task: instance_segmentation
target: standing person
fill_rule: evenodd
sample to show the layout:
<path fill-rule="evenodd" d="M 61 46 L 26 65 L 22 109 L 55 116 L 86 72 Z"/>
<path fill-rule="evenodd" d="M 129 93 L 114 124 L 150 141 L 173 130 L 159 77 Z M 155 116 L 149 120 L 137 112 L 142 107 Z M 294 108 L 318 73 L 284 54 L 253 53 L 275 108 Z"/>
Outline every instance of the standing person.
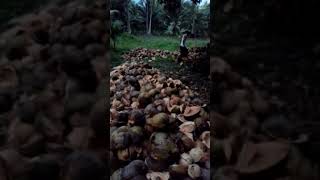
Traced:
<path fill-rule="evenodd" d="M 191 33 L 188 31 L 187 31 L 182 35 L 180 43 L 180 54 L 178 58 L 178 62 L 180 63 L 181 62 L 183 57 L 187 57 L 188 55 L 188 48 L 186 46 L 186 41 L 189 36 L 190 38 Z"/>

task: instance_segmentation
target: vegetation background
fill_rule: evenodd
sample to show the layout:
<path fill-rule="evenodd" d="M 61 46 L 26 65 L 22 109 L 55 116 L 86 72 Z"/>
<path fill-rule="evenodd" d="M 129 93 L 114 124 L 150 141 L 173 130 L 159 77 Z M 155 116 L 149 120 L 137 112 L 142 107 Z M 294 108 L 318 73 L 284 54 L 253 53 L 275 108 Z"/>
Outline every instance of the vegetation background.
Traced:
<path fill-rule="evenodd" d="M 179 0 L 181 6 L 172 12 L 168 12 L 161 0 L 111 0 L 111 47 L 113 47 L 111 54 L 112 66 L 122 63 L 121 54 L 135 48 L 143 47 L 145 48 L 166 50 L 173 51 L 178 50 L 180 38 L 179 37 L 183 32 L 187 30 L 194 34 L 194 38 L 188 40 L 187 45 L 189 47 L 194 47 L 205 46 L 209 41 L 209 34 L 210 4 L 210 0 L 204 0 L 200 3 L 193 3 L 189 0 Z"/>

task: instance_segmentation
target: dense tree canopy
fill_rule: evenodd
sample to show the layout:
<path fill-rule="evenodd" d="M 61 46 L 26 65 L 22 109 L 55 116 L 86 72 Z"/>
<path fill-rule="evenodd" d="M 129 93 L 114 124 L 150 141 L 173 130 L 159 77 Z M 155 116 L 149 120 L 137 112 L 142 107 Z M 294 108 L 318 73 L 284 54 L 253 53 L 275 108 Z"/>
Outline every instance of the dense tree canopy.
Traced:
<path fill-rule="evenodd" d="M 122 0 L 118 1 L 112 0 L 111 9 L 116 9 L 124 13 L 120 13 L 119 16 L 115 17 L 112 21 L 118 20 L 122 21 L 125 26 L 124 31 L 127 31 L 128 33 L 149 34 L 159 34 L 174 35 L 179 34 L 183 31 L 188 30 L 194 33 L 198 36 L 207 36 L 208 24 L 209 22 L 210 8 L 208 3 L 200 6 L 200 1 L 191 1 L 187 0 L 183 1 L 179 0 L 170 1 L 162 0 L 139 0 L 141 1 Z"/>

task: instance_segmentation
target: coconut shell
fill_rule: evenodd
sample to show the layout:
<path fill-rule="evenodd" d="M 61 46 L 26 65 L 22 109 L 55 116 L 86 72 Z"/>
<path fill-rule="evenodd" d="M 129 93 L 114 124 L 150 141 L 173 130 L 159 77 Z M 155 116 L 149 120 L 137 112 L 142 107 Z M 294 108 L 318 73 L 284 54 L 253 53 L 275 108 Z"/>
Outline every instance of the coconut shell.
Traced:
<path fill-rule="evenodd" d="M 74 128 L 68 136 L 67 139 L 68 139 L 67 143 L 69 144 L 72 149 L 79 150 L 83 150 L 88 148 L 90 144 L 90 138 L 92 138 L 93 134 L 93 133 L 92 129 L 84 127 L 77 127 L 79 128 Z"/>
<path fill-rule="evenodd" d="M 189 154 L 193 160 L 194 162 L 198 162 L 203 158 L 204 154 L 203 150 L 202 149 L 197 147 L 198 148 L 194 148 L 190 150 Z"/>
<path fill-rule="evenodd" d="M 161 113 L 157 114 L 151 118 L 149 119 L 147 119 L 147 124 L 153 126 L 151 127 L 159 128 L 163 128 L 168 124 L 169 120 L 169 116 L 165 113 Z"/>
<path fill-rule="evenodd" d="M 5 163 L 1 158 L 0 163 L 0 179 L 5 180 L 9 180 L 9 175 L 5 166 Z"/>
<path fill-rule="evenodd" d="M 188 173 L 188 165 L 184 165 L 178 164 L 180 165 L 175 164 L 173 166 L 172 164 L 169 168 L 169 173 L 171 178 L 176 178 L 176 179 L 184 177 L 186 177 Z"/>
<path fill-rule="evenodd" d="M 191 164 L 192 164 L 193 160 L 191 156 L 189 154 L 185 153 L 181 154 L 181 157 L 179 163 L 180 165 L 187 166 Z"/>
<path fill-rule="evenodd" d="M 162 161 L 158 160 L 156 160 L 152 158 L 149 156 L 145 158 L 145 162 L 148 168 L 153 171 L 159 172 L 164 171 L 168 168 L 168 164 L 167 160 Z"/>
<path fill-rule="evenodd" d="M 210 60 L 210 74 L 225 74 L 231 71 L 231 69 L 230 65 L 225 62 L 222 58 L 216 57 L 211 57 Z"/>
<path fill-rule="evenodd" d="M 6 170 L 10 178 L 22 177 L 30 168 L 29 163 L 28 165 L 27 159 L 22 156 L 19 152 L 13 149 L 5 149 L 0 152 L 0 157 L 1 161 L 5 163 Z"/>
<path fill-rule="evenodd" d="M 233 167 L 228 166 L 224 166 L 220 168 L 215 172 L 215 173 L 213 177 L 213 179 L 218 180 L 237 180 L 239 179 L 239 175 Z"/>
<path fill-rule="evenodd" d="M 285 158 L 287 157 L 290 148 L 289 144 L 273 141 L 275 142 L 267 142 L 256 144 L 250 143 L 252 142 L 247 142 L 243 147 L 239 155 L 238 162 L 237 160 L 236 170 L 241 173 L 244 174 L 248 174 L 257 173 L 272 167 L 277 164 Z"/>
<path fill-rule="evenodd" d="M 7 92 L 9 92 L 18 85 L 18 77 L 16 73 L 16 71 L 14 67 L 9 65 L 1 65 L 0 68 L 0 89 L 1 89 L 0 91 Z"/>
<path fill-rule="evenodd" d="M 38 133 L 34 133 L 31 137 L 29 137 L 27 141 L 19 147 L 19 152 L 23 155 L 28 157 L 32 157 L 38 155 L 39 155 L 44 152 L 45 145 L 44 140 L 45 140 L 43 136 L 44 135 L 42 135 Z"/>
<path fill-rule="evenodd" d="M 240 102 L 247 99 L 248 93 L 246 90 L 242 89 L 235 89 L 237 90 L 232 90 L 224 91 L 222 97 L 222 101 L 221 108 L 223 112 L 228 113 L 232 112 L 238 105 Z"/>
<path fill-rule="evenodd" d="M 196 164 L 191 164 L 193 165 L 189 165 L 188 168 L 188 174 L 192 179 L 196 179 L 200 177 L 201 175 L 201 170 L 200 166 Z"/>
<path fill-rule="evenodd" d="M 191 107 L 186 107 L 183 114 L 186 118 L 189 118 L 194 116 L 198 114 L 199 112 L 200 114 L 201 108 L 200 106 L 193 106 Z"/>
<path fill-rule="evenodd" d="M 21 122 L 21 121 L 17 119 L 13 122 L 11 123 L 8 132 L 8 136 L 9 134 L 8 140 L 9 144 L 14 145 L 12 146 L 17 147 L 22 144 L 26 143 L 31 136 L 35 133 L 35 129 L 32 125 L 25 123 Z"/>
<path fill-rule="evenodd" d="M 206 147 L 210 149 L 210 131 L 206 131 L 202 133 L 200 137 L 200 139 L 202 140 L 202 144 L 203 142 L 206 146 Z"/>
<path fill-rule="evenodd" d="M 125 161 L 129 160 L 130 156 L 129 150 L 127 147 L 126 149 L 118 150 L 117 153 L 117 158 L 121 161 Z"/>
<path fill-rule="evenodd" d="M 131 135 L 128 128 L 129 127 L 123 126 L 113 132 L 111 136 L 111 141 L 110 143 L 111 149 L 122 149 L 127 148 L 131 145 L 132 141 Z"/>
<path fill-rule="evenodd" d="M 264 114 L 268 112 L 269 108 L 269 103 L 261 96 L 260 92 L 256 90 L 257 91 L 254 91 L 253 95 L 252 108 L 256 113 L 260 114 Z"/>
<path fill-rule="evenodd" d="M 147 173 L 146 176 L 148 180 L 169 180 L 170 177 L 169 172 L 150 172 L 152 173 Z"/>
<path fill-rule="evenodd" d="M 194 122 L 190 121 L 187 121 L 185 122 L 179 126 L 180 132 L 185 133 L 190 133 L 194 131 L 195 130 L 195 126 Z"/>

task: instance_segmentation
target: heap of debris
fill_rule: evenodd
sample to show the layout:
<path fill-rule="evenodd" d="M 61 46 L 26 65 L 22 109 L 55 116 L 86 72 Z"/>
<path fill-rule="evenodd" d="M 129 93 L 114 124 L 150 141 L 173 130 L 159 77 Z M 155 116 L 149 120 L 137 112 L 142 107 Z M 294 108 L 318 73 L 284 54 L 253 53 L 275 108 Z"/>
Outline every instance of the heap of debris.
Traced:
<path fill-rule="evenodd" d="M 151 62 L 152 61 L 156 60 L 156 58 L 168 58 L 177 61 L 178 58 L 180 54 L 178 51 L 171 51 L 155 49 L 139 48 L 137 48 L 123 54 L 122 57 L 125 61 L 143 61 L 147 60 Z M 187 64 L 185 65 L 189 66 L 195 71 L 201 72 L 205 74 L 209 74 L 209 69 L 210 65 L 207 47 L 193 47 L 189 49 L 189 53 L 187 57 L 183 57 L 182 59 L 182 63 Z"/>
<path fill-rule="evenodd" d="M 107 52 L 106 47 L 108 32 L 106 28 L 107 16 L 106 9 L 106 1 L 97 1 L 84 4 L 74 1 L 67 4 L 50 5 L 36 13 L 30 14 L 13 20 L 9 23 L 11 28 L 2 33 L 0 45 L 1 50 L 0 67 L 0 117 L 1 121 L 0 162 L 0 179 L 57 179 L 62 175 L 63 179 L 102 179 L 106 177 L 107 143 L 105 98 L 106 86 Z"/>
<path fill-rule="evenodd" d="M 195 179 L 202 178 L 200 179 L 210 180 L 210 129 L 209 116 L 206 105 L 195 94 L 190 88 L 177 79 L 173 79 L 162 74 L 157 69 L 153 68 L 147 63 L 129 61 L 115 68 L 110 74 L 110 92 L 111 97 L 110 122 L 111 128 L 110 133 L 112 154 L 111 155 L 111 161 L 113 174 L 111 179 L 161 179 L 165 180 L 190 178 Z"/>
<path fill-rule="evenodd" d="M 216 57 L 212 57 L 211 62 L 211 76 L 214 86 L 212 93 L 211 101 L 213 105 L 213 109 L 210 114 L 212 121 L 211 125 L 213 129 L 213 144 L 211 151 L 213 158 L 214 179 L 221 179 L 228 178 L 233 180 L 242 179 L 255 179 L 259 178 L 266 179 L 307 179 L 314 180 L 319 179 L 319 164 L 315 163 L 319 146 L 319 141 L 313 141 L 320 136 L 318 132 L 312 130 L 306 122 L 296 122 L 291 119 L 282 113 L 284 104 L 282 100 L 271 95 L 265 90 L 258 89 L 253 82 L 233 70 L 230 65 L 220 58 Z"/>

